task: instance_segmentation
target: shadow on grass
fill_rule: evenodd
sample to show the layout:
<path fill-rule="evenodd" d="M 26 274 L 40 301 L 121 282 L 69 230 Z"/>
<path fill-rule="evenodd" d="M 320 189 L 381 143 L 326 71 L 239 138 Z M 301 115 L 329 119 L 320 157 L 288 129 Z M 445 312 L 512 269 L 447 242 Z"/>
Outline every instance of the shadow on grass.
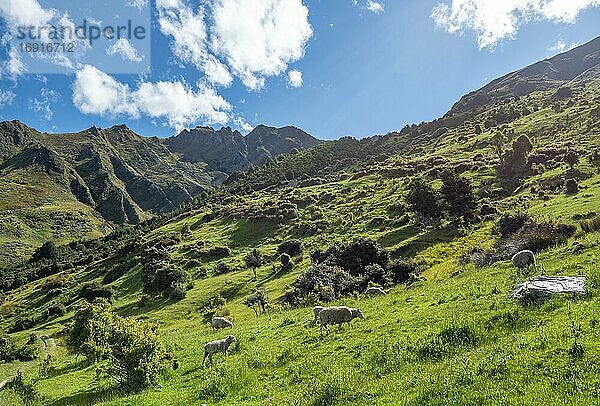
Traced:
<path fill-rule="evenodd" d="M 61 406 L 84 405 L 90 405 L 113 399 L 122 394 L 115 387 L 110 387 L 99 390 L 92 390 L 86 391 L 70 396 L 59 399 L 49 404 L 49 406 Z"/>
<path fill-rule="evenodd" d="M 276 227 L 275 223 L 263 221 L 250 221 L 249 220 L 238 222 L 236 227 L 231 234 L 231 239 L 234 244 L 242 246 L 250 246 L 254 247 L 260 245 L 261 241 L 269 237 L 274 233 Z"/>

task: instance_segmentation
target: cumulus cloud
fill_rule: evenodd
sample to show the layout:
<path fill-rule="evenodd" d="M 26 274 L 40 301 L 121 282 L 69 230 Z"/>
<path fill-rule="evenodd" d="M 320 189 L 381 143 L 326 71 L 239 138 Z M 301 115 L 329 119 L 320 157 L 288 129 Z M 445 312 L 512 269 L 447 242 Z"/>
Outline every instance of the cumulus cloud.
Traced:
<path fill-rule="evenodd" d="M 194 9 L 183 0 L 157 0 L 158 22 L 161 32 L 173 39 L 172 48 L 175 55 L 183 62 L 193 64 L 205 74 L 209 82 L 223 86 L 230 86 L 234 76 L 239 78 L 248 89 L 257 90 L 263 87 L 267 77 L 280 75 L 287 70 L 288 64 L 301 59 L 304 55 L 306 45 L 313 33 L 308 18 L 308 8 L 299 0 L 214 0 Z"/>
<path fill-rule="evenodd" d="M 379 13 L 383 12 L 384 10 L 383 4 L 376 2 L 372 0 L 368 0 L 367 3 L 366 8 L 370 11 L 378 14 Z"/>
<path fill-rule="evenodd" d="M 118 81 L 95 67 L 87 65 L 77 72 L 73 87 L 73 103 L 82 113 L 109 116 L 125 115 L 136 119 L 143 115 L 158 119 L 165 119 L 168 125 L 179 130 L 199 121 L 216 124 L 224 124 L 228 122 L 231 105 L 211 88 L 199 83 L 194 90 L 185 83 L 180 81 L 168 82 L 142 82 L 136 90 L 132 90 L 129 85 Z"/>
<path fill-rule="evenodd" d="M 294 88 L 298 88 L 302 86 L 303 84 L 303 75 L 301 71 L 296 70 L 292 70 L 288 72 L 288 84 Z"/>
<path fill-rule="evenodd" d="M 141 62 L 144 58 L 144 56 L 139 56 L 138 52 L 134 46 L 125 38 L 122 38 L 117 40 L 114 44 L 107 48 L 107 55 L 119 55 L 124 60 L 135 62 Z"/>
<path fill-rule="evenodd" d="M 5 19 L 11 24 L 19 26 L 38 26 L 45 25 L 56 16 L 56 12 L 53 10 L 49 10 L 45 9 L 39 4 L 37 0 L 0 0 L 0 12 Z"/>
<path fill-rule="evenodd" d="M 11 105 L 14 100 L 16 96 L 12 91 L 6 91 L 0 90 L 0 109 L 6 106 Z"/>
<path fill-rule="evenodd" d="M 574 23 L 580 12 L 586 8 L 600 6 L 600 0 L 459 0 L 451 0 L 450 3 L 442 2 L 436 5 L 432 12 L 432 16 L 437 26 L 451 33 L 460 33 L 471 29 L 477 33 L 479 48 L 492 48 L 500 41 L 504 39 L 514 39 L 520 27 L 529 22 L 539 20 L 545 20 L 564 23 Z"/>

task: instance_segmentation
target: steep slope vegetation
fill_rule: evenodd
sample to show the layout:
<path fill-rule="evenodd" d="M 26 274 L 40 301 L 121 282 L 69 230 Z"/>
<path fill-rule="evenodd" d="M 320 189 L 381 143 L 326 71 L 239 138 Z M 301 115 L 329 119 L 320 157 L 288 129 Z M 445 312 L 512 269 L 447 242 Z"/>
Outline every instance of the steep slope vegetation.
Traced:
<path fill-rule="evenodd" d="M 1 243 L 3 248 L 0 263 L 6 263 L 21 258 L 45 240 L 54 239 L 58 242 L 68 242 L 70 238 L 95 237 L 121 224 L 136 224 L 153 215 L 173 211 L 196 196 L 215 187 L 234 171 L 246 170 L 253 164 L 258 164 L 270 157 L 296 149 L 300 150 L 314 146 L 319 141 L 300 130 L 280 129 L 268 129 L 273 136 L 262 139 L 253 136 L 247 138 L 253 154 L 249 159 L 245 138 L 227 128 L 218 131 L 208 128 L 185 131 L 171 139 L 143 138 L 124 126 L 117 126 L 107 129 L 91 128 L 83 132 L 70 134 L 42 134 L 18 122 L 2 122 L 0 126 L 0 185 L 5 203 L 0 207 Z M 222 137 L 228 134 L 239 142 L 239 152 Z M 66 212 L 71 219 L 66 226 L 60 218 Z M 24 198 L 27 189 L 36 191 Z M 267 128 L 261 126 L 259 132 Z"/>
<path fill-rule="evenodd" d="M 128 228 L 96 242 L 76 243 L 39 252 L 39 260 L 24 268 L 4 269 L 2 278 L 16 281 L 0 305 L 1 325 L 23 346 L 31 333 L 51 335 L 59 347 L 41 350 L 41 361 L 0 364 L 0 380 L 23 369 L 23 380 L 0 394 L 0 401 L 19 401 L 33 393 L 39 403 L 70 404 L 311 404 L 424 404 L 595 404 L 599 394 L 600 336 L 598 332 L 600 233 L 600 100 L 600 81 L 593 68 L 571 82 L 508 101 L 491 103 L 467 120 L 444 119 L 367 140 L 344 139 L 272 159 L 265 166 L 231 176 L 217 191 L 194 201 L 193 207 Z M 101 374 L 110 359 L 91 364 L 65 349 L 63 330 L 83 301 L 83 290 L 112 296 L 116 312 L 131 319 L 156 321 L 163 342 L 168 343 L 179 368 L 163 372 L 160 386 L 137 393 L 117 392 L 114 379 Z M 521 246 L 536 250 L 541 272 L 552 275 L 585 275 L 590 293 L 584 297 L 561 297 L 538 303 L 520 303 L 508 297 L 514 285 L 533 275 L 534 270 L 516 271 L 507 259 Z M 462 193 L 451 208 L 444 199 L 440 218 L 423 218 L 426 199 L 410 199 L 415 183 L 422 179 L 435 195 L 448 196 L 448 172 L 472 186 L 476 207 L 472 217 L 462 215 L 469 193 Z M 361 308 L 366 318 L 322 338 L 312 323 L 312 303 L 339 303 Z M 188 276 L 182 296 L 158 295 L 148 288 L 147 277 L 163 262 L 178 276 L 183 269 Z M 239 339 L 228 358 L 217 357 L 208 368 L 200 368 L 204 343 L 232 333 Z M 206 322 L 214 314 L 230 317 L 236 325 L 232 331 L 214 332 Z M 388 290 L 388 296 L 369 299 L 356 287 L 376 281 Z M 282 247 L 298 246 L 293 239 L 302 243 L 303 252 L 292 252 L 292 266 L 282 264 Z M 266 315 L 250 300 L 258 292 L 269 298 Z M 256 248 L 263 258 L 254 270 L 246 264 Z M 319 263 L 328 253 L 339 252 L 338 263 Z M 294 290 L 308 285 L 311 291 L 299 300 Z M 569 87 L 569 97 L 554 97 L 559 88 Z M 346 244 L 362 237 L 373 241 L 351 245 Z M 51 361 L 41 363 L 48 352 Z"/>

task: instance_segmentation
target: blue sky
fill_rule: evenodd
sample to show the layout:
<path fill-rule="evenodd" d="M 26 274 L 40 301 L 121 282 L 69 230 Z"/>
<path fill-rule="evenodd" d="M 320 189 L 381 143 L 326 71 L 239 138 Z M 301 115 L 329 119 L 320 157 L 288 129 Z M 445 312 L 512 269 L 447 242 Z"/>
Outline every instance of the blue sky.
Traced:
<path fill-rule="evenodd" d="M 109 42 L 92 47 L 93 57 L 76 61 L 61 74 L 48 74 L 57 67 L 49 68 L 16 67 L 10 49 L 15 43 L 4 43 L 0 56 L 0 120 L 18 119 L 41 131 L 56 132 L 78 131 L 94 125 L 102 127 L 123 123 L 142 135 L 166 137 L 195 125 L 230 126 L 246 131 L 259 124 L 299 127 L 320 138 L 331 139 L 346 135 L 361 137 L 398 130 L 407 124 L 431 120 L 444 114 L 462 95 L 503 74 L 588 41 L 600 35 L 600 1 L 567 2 L 559 0 L 533 0 L 525 7 L 522 1 L 508 0 L 500 6 L 493 0 L 396 1 L 342 0 L 158 0 L 147 6 L 143 0 L 130 0 L 135 7 L 123 8 L 122 1 L 114 8 L 76 9 L 77 2 L 62 0 L 0 0 L 0 12 L 4 19 L 0 29 L 10 34 L 15 21 L 48 17 L 42 10 L 54 10 L 55 18 L 67 15 L 75 24 L 86 15 L 108 25 L 120 9 L 145 13 L 152 7 L 151 41 L 116 44 Z M 10 2 L 32 2 L 36 15 L 17 15 Z M 136 61 L 140 61 L 137 74 L 119 74 Z M 112 44 L 113 54 L 104 51 Z"/>

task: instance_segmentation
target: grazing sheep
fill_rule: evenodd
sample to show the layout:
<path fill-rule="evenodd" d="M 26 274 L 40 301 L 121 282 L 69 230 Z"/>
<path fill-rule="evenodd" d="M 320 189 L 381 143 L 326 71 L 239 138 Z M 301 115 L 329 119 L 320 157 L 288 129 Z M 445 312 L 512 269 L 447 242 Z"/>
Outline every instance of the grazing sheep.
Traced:
<path fill-rule="evenodd" d="M 342 330 L 341 329 L 341 325 L 346 322 L 350 324 L 353 319 L 358 318 L 363 319 L 363 313 L 358 309 L 354 309 L 343 306 L 338 307 L 328 307 L 323 309 L 319 312 L 320 330 L 321 334 L 324 326 L 329 333 L 330 331 L 328 324 L 338 324 L 338 331 Z"/>
<path fill-rule="evenodd" d="M 369 287 L 365 292 L 366 295 L 370 297 L 387 295 L 386 294 L 386 293 L 382 288 L 376 287 Z"/>
<path fill-rule="evenodd" d="M 213 330 L 228 328 L 233 328 L 233 323 L 230 321 L 222 317 L 216 317 L 211 320 L 211 325 Z"/>
<path fill-rule="evenodd" d="M 530 267 L 528 266 L 533 266 L 537 270 L 536 260 L 533 252 L 528 250 L 524 250 L 515 254 L 512 258 L 512 262 L 514 266 L 518 269 L 524 269 Z"/>
<path fill-rule="evenodd" d="M 226 356 L 229 348 L 233 342 L 237 341 L 233 335 L 229 335 L 224 339 L 218 340 L 207 343 L 204 347 L 204 355 L 202 363 L 203 367 L 207 358 L 212 360 L 212 355 L 219 352 L 223 352 Z"/>
<path fill-rule="evenodd" d="M 321 306 L 317 306 L 313 307 L 314 320 L 312 321 L 316 324 L 318 322 L 318 318 L 319 314 L 325 307 Z"/>

